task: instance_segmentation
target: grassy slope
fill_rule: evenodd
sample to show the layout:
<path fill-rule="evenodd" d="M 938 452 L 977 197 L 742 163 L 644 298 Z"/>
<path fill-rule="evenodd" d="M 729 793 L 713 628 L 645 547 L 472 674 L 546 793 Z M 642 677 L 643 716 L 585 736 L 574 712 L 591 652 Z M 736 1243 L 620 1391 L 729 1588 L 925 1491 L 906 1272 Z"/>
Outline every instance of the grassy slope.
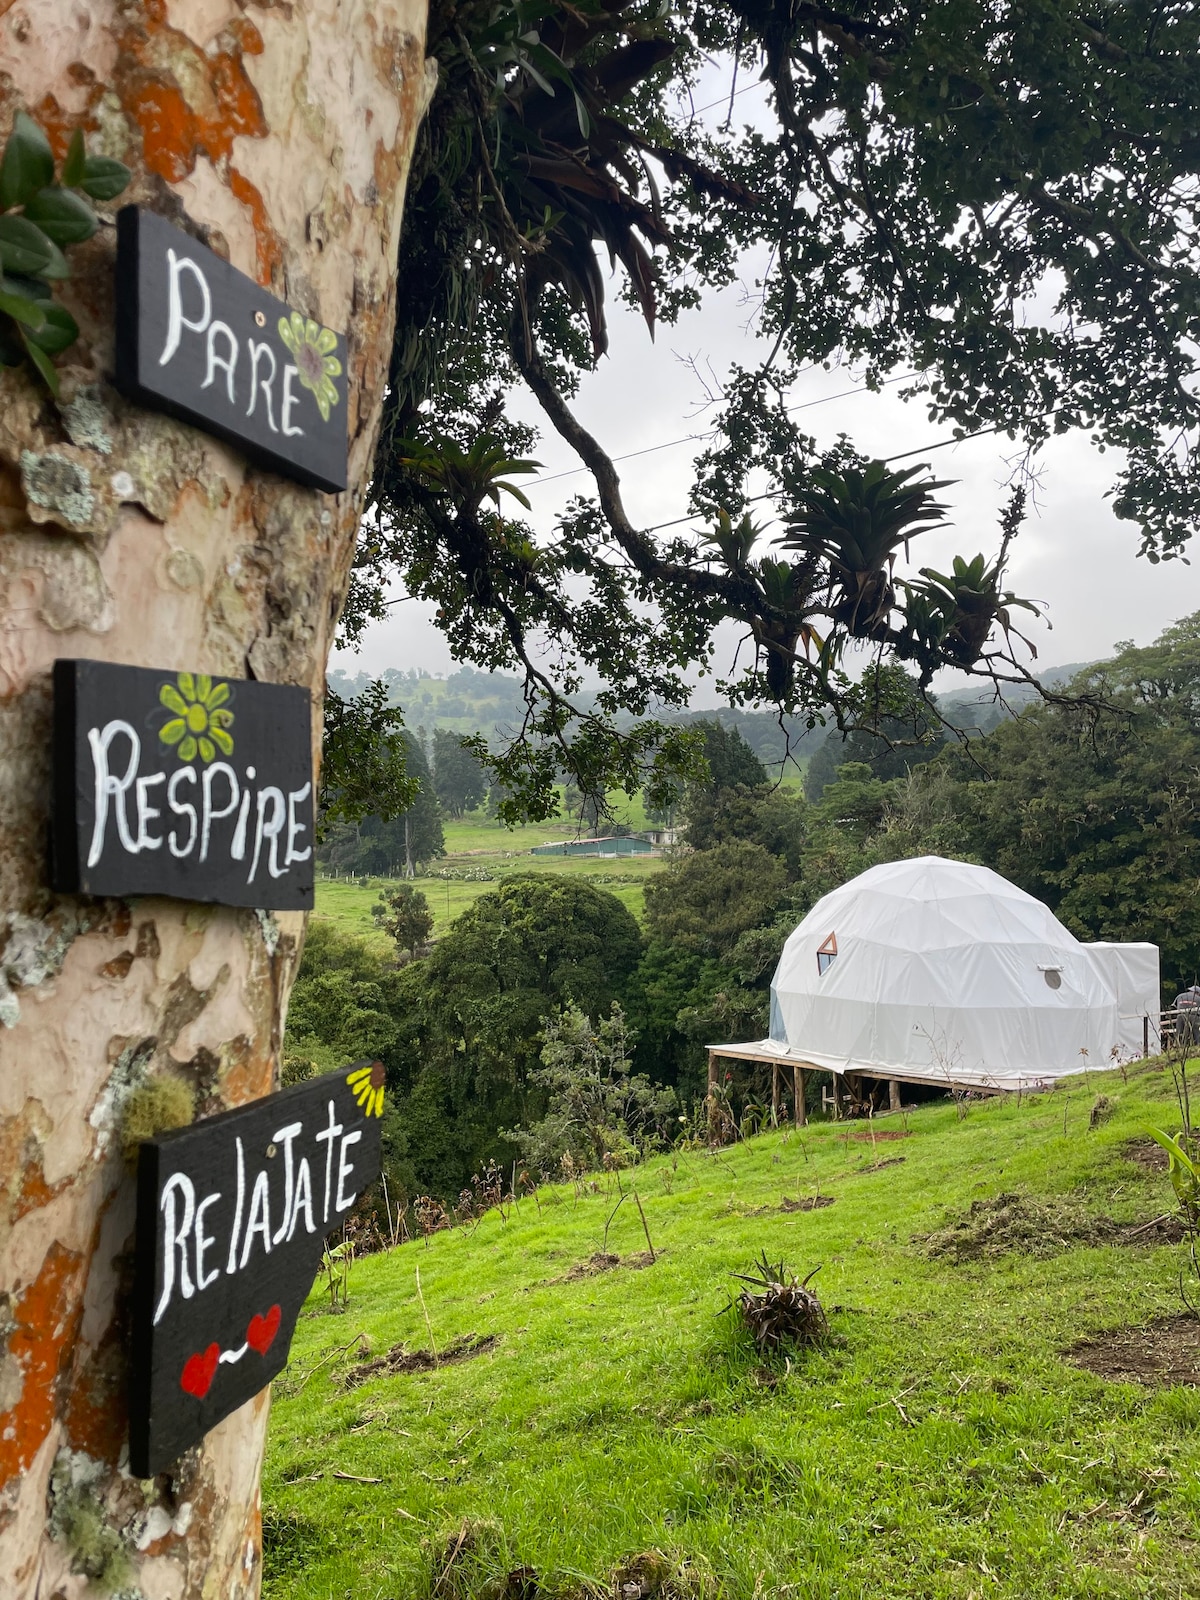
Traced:
<path fill-rule="evenodd" d="M 549 1190 L 514 1213 L 356 1264 L 349 1314 L 332 1316 L 315 1295 L 297 1329 L 290 1370 L 277 1385 L 264 1493 L 268 1534 L 266 1594 L 276 1600 L 393 1600 L 430 1594 L 463 1517 L 492 1522 L 468 1585 L 441 1584 L 441 1596 L 484 1595 L 483 1578 L 527 1563 L 550 1592 L 574 1592 L 583 1577 L 604 1584 L 624 1558 L 656 1546 L 710 1570 L 723 1596 L 1087 1598 L 1200 1593 L 1195 1558 L 1199 1394 L 1106 1383 L 1064 1362 L 1059 1352 L 1078 1337 L 1175 1311 L 1176 1249 L 1075 1248 L 1044 1261 L 1017 1254 L 962 1267 L 922 1259 L 910 1239 L 974 1199 L 1014 1188 L 1081 1195 L 1097 1211 L 1140 1221 L 1169 1208 L 1168 1184 L 1121 1157 L 1118 1147 L 1148 1119 L 1171 1120 L 1165 1079 L 1144 1073 L 1124 1085 L 1116 1074 L 1034 1101 L 979 1104 L 960 1122 L 952 1105 L 931 1105 L 908 1118 L 914 1137 L 873 1150 L 825 1123 L 801 1135 L 771 1132 L 731 1152 L 657 1160 L 636 1174 L 660 1262 L 571 1282 L 551 1281 L 601 1247 L 614 1195 Z M 763 1247 L 802 1273 L 822 1262 L 819 1285 L 837 1337 L 832 1349 L 797 1359 L 777 1386 L 767 1386 L 720 1311 L 731 1280 Z M 437 1343 L 474 1331 L 501 1336 L 493 1354 L 429 1374 L 377 1378 L 348 1393 L 332 1381 L 346 1357 L 315 1366 L 361 1331 L 379 1354 L 398 1341 L 425 1348 L 429 1339 L 416 1294 L 417 1267 Z M 645 1249 L 636 1209 L 626 1203 L 612 1223 L 607 1246 L 623 1255 Z M 838 1202 L 812 1214 L 780 1215 L 779 1198 L 819 1188 Z M 1099 1085 L 1121 1101 L 1113 1121 L 1089 1133 L 1088 1110 Z M 335 1481 L 333 1470 L 384 1480 L 377 1486 Z M 905 1163 L 869 1173 L 864 1167 L 900 1151 Z"/>
<path fill-rule="evenodd" d="M 544 871 L 584 877 L 617 896 L 640 921 L 644 910 L 642 887 L 648 874 L 661 870 L 663 857 L 591 858 L 531 857 L 531 845 L 575 836 L 576 828 L 550 823 L 510 831 L 492 823 L 469 817 L 460 822 L 447 821 L 444 826 L 448 857 L 434 864 L 431 873 L 415 880 L 415 886 L 426 894 L 435 916 L 436 937 L 480 895 L 495 886 L 495 882 L 442 878 L 440 871 L 466 872 L 483 868 L 495 881 L 512 872 Z M 398 881 L 373 877 L 368 888 L 359 888 L 354 880 L 318 879 L 315 916 L 332 920 L 344 931 L 367 937 L 385 949 L 389 943 L 376 932 L 370 913 L 382 889 Z"/>

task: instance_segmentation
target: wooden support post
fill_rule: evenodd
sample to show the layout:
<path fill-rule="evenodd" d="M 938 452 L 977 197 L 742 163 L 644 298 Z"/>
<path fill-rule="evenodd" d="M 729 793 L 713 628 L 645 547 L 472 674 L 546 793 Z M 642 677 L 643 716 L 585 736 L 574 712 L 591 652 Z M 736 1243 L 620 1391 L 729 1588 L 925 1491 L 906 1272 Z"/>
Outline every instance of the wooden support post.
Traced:
<path fill-rule="evenodd" d="M 710 1049 L 708 1053 L 708 1082 L 706 1103 L 710 1146 L 717 1142 L 718 1120 L 715 1094 L 717 1085 L 717 1053 Z"/>
<path fill-rule="evenodd" d="M 841 1120 L 841 1107 L 839 1087 L 839 1077 L 838 1073 L 830 1072 L 831 1090 L 833 1098 L 833 1117 L 835 1121 Z"/>
<path fill-rule="evenodd" d="M 889 1109 L 893 1112 L 900 1112 L 902 1108 L 901 1086 L 898 1080 L 892 1079 L 889 1083 Z"/>
<path fill-rule="evenodd" d="M 794 1120 L 796 1128 L 806 1125 L 805 1091 L 806 1087 L 806 1073 L 798 1066 L 794 1066 L 793 1070 L 794 1090 Z"/>
<path fill-rule="evenodd" d="M 778 1126 L 779 1118 L 780 1084 L 779 1063 L 772 1061 L 772 1126 Z"/>

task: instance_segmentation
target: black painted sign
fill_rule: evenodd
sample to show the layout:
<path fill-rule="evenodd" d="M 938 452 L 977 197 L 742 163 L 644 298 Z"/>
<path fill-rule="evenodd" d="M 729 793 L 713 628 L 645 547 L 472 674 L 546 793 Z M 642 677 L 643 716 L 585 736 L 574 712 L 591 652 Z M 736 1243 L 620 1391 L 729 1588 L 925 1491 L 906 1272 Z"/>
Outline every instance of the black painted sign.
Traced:
<path fill-rule="evenodd" d="M 156 214 L 131 206 L 118 213 L 116 379 L 119 390 L 139 403 L 165 411 L 235 444 L 250 458 L 307 485 L 335 492 L 347 485 L 346 338 L 291 308 L 204 246 Z"/>
<path fill-rule="evenodd" d="M 384 1073 L 380 1063 L 368 1060 L 140 1145 L 132 1361 L 130 1384 L 130 1468 L 142 1479 L 163 1471 L 225 1417 L 259 1392 L 285 1366 L 297 1316 L 319 1268 L 326 1235 L 345 1220 L 357 1197 L 379 1172 Z"/>
<path fill-rule="evenodd" d="M 82 660 L 58 660 L 54 666 L 54 775 L 52 805 L 51 876 L 55 890 L 101 896 L 160 895 L 263 909 L 311 910 L 314 900 L 311 704 L 307 690 L 184 671 L 154 670 Z"/>

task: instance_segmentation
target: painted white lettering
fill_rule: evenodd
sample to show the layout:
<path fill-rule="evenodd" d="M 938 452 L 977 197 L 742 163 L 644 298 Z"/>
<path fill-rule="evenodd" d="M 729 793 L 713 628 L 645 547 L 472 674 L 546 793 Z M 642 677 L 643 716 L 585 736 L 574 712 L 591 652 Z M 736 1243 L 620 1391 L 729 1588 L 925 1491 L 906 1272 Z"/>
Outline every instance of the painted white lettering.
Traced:
<path fill-rule="evenodd" d="M 304 1210 L 306 1231 L 310 1234 L 317 1232 L 312 1211 L 312 1184 L 310 1168 L 307 1158 L 302 1157 L 298 1164 L 295 1192 L 287 1236 L 288 1241 L 292 1239 L 302 1205 Z"/>
<path fill-rule="evenodd" d="M 221 1198 L 220 1193 L 216 1192 L 207 1196 L 196 1209 L 194 1232 L 196 1286 L 201 1291 L 207 1288 L 220 1276 L 220 1268 L 214 1268 L 206 1275 L 204 1260 L 206 1250 L 216 1242 L 215 1237 L 206 1235 L 204 1231 L 204 1212 Z"/>
<path fill-rule="evenodd" d="M 298 376 L 298 369 L 293 365 L 289 364 L 284 367 L 283 394 L 281 411 L 282 431 L 285 436 L 303 435 L 304 431 L 301 427 L 290 425 L 291 410 L 300 398 L 292 389 L 292 380 Z"/>
<path fill-rule="evenodd" d="M 344 1196 L 344 1181 L 354 1172 L 354 1165 L 346 1160 L 346 1151 L 349 1146 L 360 1141 L 362 1137 L 361 1129 L 344 1135 L 341 1142 L 339 1158 L 338 1185 L 336 1203 L 338 1213 L 347 1210 L 354 1204 L 356 1193 Z"/>
<path fill-rule="evenodd" d="M 287 847 L 285 857 L 285 868 L 294 863 L 308 860 L 311 855 L 311 846 L 306 846 L 302 852 L 295 848 L 296 841 L 300 834 L 307 831 L 307 824 L 297 821 L 295 808 L 309 796 L 311 783 L 306 783 L 299 791 L 290 791 L 288 795 L 288 816 Z"/>
<path fill-rule="evenodd" d="M 177 257 L 174 249 L 167 250 L 168 291 L 168 324 L 166 341 L 158 365 L 166 365 L 178 350 L 183 328 L 198 333 L 205 332 L 211 319 L 212 309 L 211 295 L 205 274 L 195 261 L 187 257 Z M 185 271 L 190 272 L 200 290 L 203 308 L 199 320 L 191 320 L 184 316 L 180 280 Z"/>
<path fill-rule="evenodd" d="M 231 328 L 221 320 L 213 320 L 208 327 L 206 348 L 207 352 L 206 375 L 201 387 L 206 388 L 213 384 L 216 366 L 222 368 L 226 376 L 227 395 L 231 405 L 235 403 L 235 372 L 239 350 L 239 343 Z M 226 353 L 224 357 L 217 353 L 214 341 L 218 334 L 225 336 L 227 342 Z"/>
<path fill-rule="evenodd" d="M 184 1173 L 174 1173 L 164 1186 L 160 1198 L 160 1207 L 164 1214 L 162 1275 L 162 1289 L 153 1320 L 157 1325 L 170 1302 L 175 1283 L 177 1255 L 180 1289 L 185 1299 L 193 1297 L 194 1289 L 188 1270 L 187 1239 L 195 1217 L 195 1192 L 190 1179 Z M 183 1197 L 183 1215 L 177 1226 L 176 1191 Z"/>
<path fill-rule="evenodd" d="M 236 1137 L 236 1196 L 234 1221 L 226 1267 L 226 1274 L 231 1276 L 237 1269 L 237 1248 L 243 1211 L 245 1188 L 245 1166 L 243 1145 L 240 1137 Z"/>
<path fill-rule="evenodd" d="M 269 1211 L 269 1187 L 267 1170 L 263 1170 L 258 1173 L 252 1192 L 247 1224 L 239 1266 L 242 1271 L 246 1268 L 255 1234 L 261 1237 L 264 1252 L 269 1254 L 272 1246 Z"/>
<path fill-rule="evenodd" d="M 271 386 L 277 374 L 277 365 L 274 351 L 269 344 L 251 339 L 248 343 L 248 352 L 251 364 L 251 385 L 250 402 L 246 415 L 253 415 L 260 387 L 263 397 L 268 425 L 272 432 L 279 432 L 273 417 L 273 398 Z M 264 355 L 269 358 L 271 366 L 270 376 L 262 379 L 258 375 L 259 360 Z"/>
<path fill-rule="evenodd" d="M 257 770 L 252 766 L 247 766 L 245 774 L 247 785 L 243 797 L 230 852 L 232 860 L 239 861 L 244 860 L 248 816 L 252 795 L 248 785 L 250 780 L 254 779 Z"/>
<path fill-rule="evenodd" d="M 125 808 L 125 796 L 133 781 L 140 759 L 141 747 L 139 737 L 130 724 L 120 719 L 113 719 L 101 730 L 89 729 L 88 738 L 93 760 L 95 791 L 93 835 L 87 862 L 89 867 L 95 866 L 103 850 L 110 796 L 116 800 L 116 818 L 119 837 L 124 848 L 132 854 L 136 854 L 137 846 L 130 830 Z M 126 771 L 122 777 L 117 777 L 109 771 L 108 755 L 111 742 L 119 733 L 130 740 L 130 753 Z"/>
<path fill-rule="evenodd" d="M 269 841 L 268 872 L 274 878 L 282 877 L 288 868 L 278 866 L 278 843 L 286 818 L 286 805 L 282 791 L 275 786 L 266 786 L 257 795 L 257 820 L 254 852 L 247 883 L 253 882 L 259 863 L 262 844 L 265 839 Z M 265 815 L 268 802 L 271 806 L 271 815 L 268 820 Z"/>
<path fill-rule="evenodd" d="M 282 1143 L 284 1148 L 285 1182 L 285 1192 L 282 1221 L 279 1229 L 274 1236 L 273 1243 L 277 1245 L 283 1241 L 288 1231 L 293 1203 L 294 1183 L 294 1163 L 292 1143 L 302 1129 L 302 1122 L 296 1121 L 277 1131 L 272 1137 L 272 1142 L 277 1145 Z"/>
<path fill-rule="evenodd" d="M 344 1132 L 343 1126 L 336 1121 L 334 1100 L 329 1100 L 328 1105 L 328 1123 L 327 1128 L 315 1135 L 316 1142 L 327 1142 L 323 1218 L 327 1226 L 330 1219 L 330 1203 L 332 1183 L 332 1169 L 333 1141 Z"/>
<path fill-rule="evenodd" d="M 163 840 L 162 836 L 153 837 L 149 832 L 149 823 L 162 817 L 161 810 L 150 805 L 149 800 L 150 787 L 166 782 L 166 773 L 159 773 L 137 778 L 135 783 L 137 818 L 136 848 L 139 852 L 144 849 L 155 850 L 161 847 Z"/>
<path fill-rule="evenodd" d="M 198 859 L 201 863 L 207 860 L 212 822 L 230 815 L 236 808 L 240 795 L 240 786 L 236 773 L 227 763 L 218 761 L 204 770 L 202 781 L 202 813 L 201 846 Z M 226 779 L 230 792 L 228 804 L 219 810 L 212 806 L 212 785 L 218 774 Z"/>
<path fill-rule="evenodd" d="M 176 770 L 169 780 L 167 792 L 168 804 L 175 815 L 188 817 L 190 830 L 186 846 L 178 846 L 178 836 L 174 830 L 167 836 L 170 853 L 177 858 L 183 858 L 189 855 L 195 844 L 198 830 L 198 822 L 196 810 L 190 803 L 177 801 L 177 789 L 184 780 L 196 785 L 195 767 L 187 766 Z"/>

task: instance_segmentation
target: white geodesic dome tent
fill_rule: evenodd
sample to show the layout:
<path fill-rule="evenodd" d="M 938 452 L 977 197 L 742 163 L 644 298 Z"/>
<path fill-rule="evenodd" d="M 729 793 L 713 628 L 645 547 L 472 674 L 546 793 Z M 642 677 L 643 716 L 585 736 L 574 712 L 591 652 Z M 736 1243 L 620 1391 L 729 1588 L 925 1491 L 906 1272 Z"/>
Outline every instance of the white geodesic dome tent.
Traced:
<path fill-rule="evenodd" d="M 987 868 L 932 856 L 876 866 L 820 900 L 787 940 L 771 986 L 771 1045 L 780 1055 L 832 1071 L 1012 1089 L 1110 1065 L 1121 1042 L 1121 1004 L 1099 961 L 1037 900 Z"/>

